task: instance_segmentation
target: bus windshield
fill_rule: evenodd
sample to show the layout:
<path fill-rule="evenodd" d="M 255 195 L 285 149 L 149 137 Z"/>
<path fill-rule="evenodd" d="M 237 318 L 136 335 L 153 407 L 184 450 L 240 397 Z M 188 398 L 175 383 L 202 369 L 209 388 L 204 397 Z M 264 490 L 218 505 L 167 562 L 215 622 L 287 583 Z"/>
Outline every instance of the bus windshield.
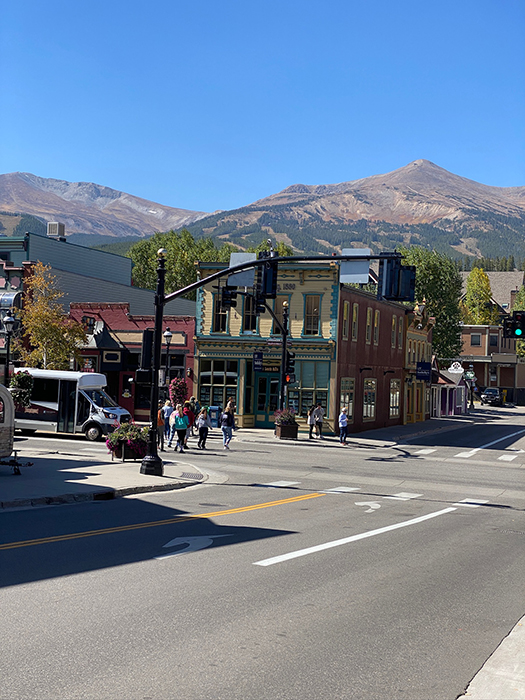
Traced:
<path fill-rule="evenodd" d="M 103 390 L 99 389 L 82 389 L 82 391 L 91 401 L 95 405 L 100 408 L 109 408 L 118 406 Z"/>

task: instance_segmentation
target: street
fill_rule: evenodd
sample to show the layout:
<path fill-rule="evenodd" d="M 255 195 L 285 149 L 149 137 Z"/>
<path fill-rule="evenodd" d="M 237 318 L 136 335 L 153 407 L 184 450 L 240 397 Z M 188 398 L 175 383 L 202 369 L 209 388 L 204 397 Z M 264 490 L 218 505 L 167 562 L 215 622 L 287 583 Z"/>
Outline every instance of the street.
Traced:
<path fill-rule="evenodd" d="M 525 468 L 525 426 L 523 409 L 485 409 L 482 420 L 453 431 L 429 434 L 400 443 L 363 433 L 342 447 L 334 440 L 293 442 L 247 439 L 238 431 L 229 451 L 223 451 L 218 429 L 212 432 L 206 451 L 188 450 L 180 459 L 209 473 L 208 482 L 182 490 L 137 495 L 115 500 L 7 511 L 1 514 L 3 525 L 0 551 L 2 656 L 2 698 L 246 700 L 303 698 L 455 700 L 523 615 Z M 47 448 L 106 454 L 104 444 L 40 436 L 28 439 Z"/>

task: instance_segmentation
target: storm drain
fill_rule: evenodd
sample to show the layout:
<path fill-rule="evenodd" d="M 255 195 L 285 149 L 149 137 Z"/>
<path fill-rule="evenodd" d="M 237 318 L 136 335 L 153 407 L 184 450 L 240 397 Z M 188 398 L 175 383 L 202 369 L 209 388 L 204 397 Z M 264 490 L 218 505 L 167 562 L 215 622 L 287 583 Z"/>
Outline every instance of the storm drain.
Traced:
<path fill-rule="evenodd" d="M 192 473 L 184 472 L 181 474 L 181 478 L 184 479 L 197 480 L 201 480 L 203 479 L 203 475 L 199 473 Z"/>

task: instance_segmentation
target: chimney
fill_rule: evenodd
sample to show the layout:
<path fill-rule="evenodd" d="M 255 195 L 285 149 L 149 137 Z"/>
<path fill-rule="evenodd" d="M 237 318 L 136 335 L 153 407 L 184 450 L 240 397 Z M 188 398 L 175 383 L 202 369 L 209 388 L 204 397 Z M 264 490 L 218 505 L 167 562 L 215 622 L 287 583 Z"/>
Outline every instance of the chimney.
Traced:
<path fill-rule="evenodd" d="M 66 242 L 65 229 L 65 224 L 58 222 L 47 222 L 47 237 L 64 242 Z"/>

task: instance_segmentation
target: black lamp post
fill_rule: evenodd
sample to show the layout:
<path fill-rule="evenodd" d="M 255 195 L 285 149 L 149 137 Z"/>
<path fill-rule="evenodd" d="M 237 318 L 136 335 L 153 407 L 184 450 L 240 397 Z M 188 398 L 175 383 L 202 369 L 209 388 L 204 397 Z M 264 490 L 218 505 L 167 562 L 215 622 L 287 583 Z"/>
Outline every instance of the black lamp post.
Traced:
<path fill-rule="evenodd" d="M 170 345 L 173 335 L 169 328 L 166 328 L 163 334 L 164 342 L 166 345 L 166 352 L 165 373 L 164 382 L 165 386 L 169 388 L 169 357 Z"/>
<path fill-rule="evenodd" d="M 282 327 L 281 331 L 282 339 L 282 355 L 281 362 L 279 402 L 279 409 L 283 410 L 285 407 L 287 390 L 286 379 L 287 344 L 288 334 L 288 323 L 289 305 L 287 301 L 283 301 L 283 306 Z"/>
<path fill-rule="evenodd" d="M 151 380 L 150 409 L 150 423 L 148 437 L 147 453 L 141 463 L 140 473 L 150 475 L 163 476 L 163 463 L 158 454 L 157 445 L 157 418 L 159 395 L 159 374 L 161 366 L 162 326 L 163 312 L 165 297 L 165 259 L 167 252 L 164 248 L 158 250 L 157 283 L 155 298 L 155 321 L 153 341 L 153 362 Z"/>
<path fill-rule="evenodd" d="M 6 357 L 4 375 L 4 386 L 8 388 L 9 376 L 10 346 L 10 342 L 13 329 L 16 321 L 9 313 L 3 319 L 3 323 L 6 341 L 5 340 L 6 353 Z"/>

